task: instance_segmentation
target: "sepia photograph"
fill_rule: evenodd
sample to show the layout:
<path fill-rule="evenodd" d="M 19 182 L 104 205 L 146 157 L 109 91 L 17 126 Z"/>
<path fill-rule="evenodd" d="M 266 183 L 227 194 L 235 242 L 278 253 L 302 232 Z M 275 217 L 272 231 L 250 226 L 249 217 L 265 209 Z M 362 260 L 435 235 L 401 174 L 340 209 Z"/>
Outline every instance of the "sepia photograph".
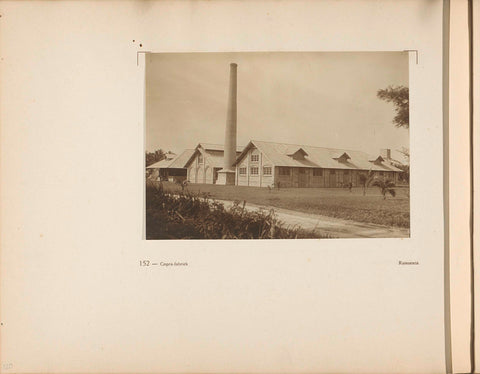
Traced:
<path fill-rule="evenodd" d="M 355 238 L 409 238 L 410 232 L 409 65 L 408 52 L 248 52 L 242 53 L 146 53 L 145 132 L 145 236 L 147 240 L 174 239 L 316 239 Z"/>

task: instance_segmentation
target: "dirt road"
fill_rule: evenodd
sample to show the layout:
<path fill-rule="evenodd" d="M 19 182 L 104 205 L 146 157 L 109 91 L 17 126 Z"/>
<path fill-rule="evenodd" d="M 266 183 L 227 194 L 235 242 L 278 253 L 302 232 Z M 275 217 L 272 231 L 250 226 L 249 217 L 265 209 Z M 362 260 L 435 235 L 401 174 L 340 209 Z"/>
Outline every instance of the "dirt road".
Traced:
<path fill-rule="evenodd" d="M 409 229 L 383 226 L 374 224 L 357 222 L 318 215 L 309 214 L 276 207 L 255 205 L 247 202 L 245 208 L 250 211 L 254 211 L 260 208 L 269 210 L 273 208 L 278 218 L 287 226 L 296 226 L 306 230 L 311 230 L 323 234 L 327 234 L 337 238 L 408 238 L 410 235 Z M 221 200 L 216 200 L 222 203 L 228 208 L 233 205 L 233 201 Z"/>

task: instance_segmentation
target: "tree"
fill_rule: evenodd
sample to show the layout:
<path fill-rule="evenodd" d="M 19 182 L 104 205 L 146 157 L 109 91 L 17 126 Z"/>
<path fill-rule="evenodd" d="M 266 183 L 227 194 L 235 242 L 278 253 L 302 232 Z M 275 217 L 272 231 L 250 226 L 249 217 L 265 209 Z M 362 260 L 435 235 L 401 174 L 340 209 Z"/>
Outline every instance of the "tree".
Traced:
<path fill-rule="evenodd" d="M 377 97 L 382 100 L 393 103 L 395 110 L 396 114 L 393 120 L 393 122 L 396 127 L 400 127 L 409 128 L 409 88 L 404 86 L 388 86 L 387 88 L 378 90 L 377 93 Z"/>
<path fill-rule="evenodd" d="M 363 194 L 365 197 L 366 193 L 366 189 L 374 179 L 374 174 L 372 170 L 369 170 L 368 173 L 360 173 L 359 176 L 359 182 L 360 184 L 363 188 Z"/>
<path fill-rule="evenodd" d="M 399 175 L 400 180 L 401 180 L 408 184 L 409 182 L 409 165 L 401 164 L 394 164 L 394 166 L 402 170 Z"/>
<path fill-rule="evenodd" d="M 404 147 L 400 148 L 402 149 L 396 150 L 404 156 L 404 161 L 400 161 L 392 160 L 390 161 L 392 165 L 402 170 L 402 171 L 399 175 L 400 180 L 405 181 L 403 182 L 409 183 L 409 174 L 410 166 L 409 168 L 410 160 L 410 153 L 408 148 Z"/>
<path fill-rule="evenodd" d="M 373 181 L 372 186 L 380 187 L 384 200 L 386 199 L 386 194 L 389 193 L 392 197 L 396 197 L 395 184 L 390 180 L 386 180 L 386 181 L 379 179 L 377 179 Z"/>
<path fill-rule="evenodd" d="M 403 146 L 401 150 L 398 150 L 405 158 L 407 162 L 408 164 L 410 160 L 410 153 L 409 148 L 404 147 Z"/>
<path fill-rule="evenodd" d="M 146 166 L 149 166 L 155 163 L 164 159 L 165 157 L 165 153 L 163 150 L 159 149 L 153 152 L 145 152 L 145 162 Z"/>
<path fill-rule="evenodd" d="M 402 170 L 402 173 L 400 173 L 400 178 L 404 181 L 408 183 L 409 183 L 409 172 L 410 166 L 409 168 L 410 158 L 410 153 L 408 148 L 404 147 L 402 147 L 402 149 L 398 152 L 402 153 L 406 160 L 405 164 L 402 163 L 394 165 L 395 166 Z"/>

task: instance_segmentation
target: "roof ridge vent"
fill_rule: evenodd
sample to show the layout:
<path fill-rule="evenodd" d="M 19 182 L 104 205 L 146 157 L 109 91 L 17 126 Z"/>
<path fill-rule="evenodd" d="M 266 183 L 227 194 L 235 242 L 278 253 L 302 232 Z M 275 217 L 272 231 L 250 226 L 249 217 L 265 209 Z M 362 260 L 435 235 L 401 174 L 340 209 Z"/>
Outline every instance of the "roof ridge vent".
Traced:
<path fill-rule="evenodd" d="M 308 157 L 308 153 L 301 147 L 299 147 L 295 152 L 287 154 L 287 156 L 291 157 L 295 160 L 304 160 L 307 155 Z"/>
<path fill-rule="evenodd" d="M 347 152 L 343 152 L 339 157 L 334 157 L 333 159 L 337 160 L 339 162 L 346 162 L 350 159 L 352 158 L 348 155 L 348 153 Z"/>
<path fill-rule="evenodd" d="M 370 160 L 368 161 L 376 164 L 383 164 L 381 163 L 385 161 L 385 159 L 380 155 L 374 160 Z"/>

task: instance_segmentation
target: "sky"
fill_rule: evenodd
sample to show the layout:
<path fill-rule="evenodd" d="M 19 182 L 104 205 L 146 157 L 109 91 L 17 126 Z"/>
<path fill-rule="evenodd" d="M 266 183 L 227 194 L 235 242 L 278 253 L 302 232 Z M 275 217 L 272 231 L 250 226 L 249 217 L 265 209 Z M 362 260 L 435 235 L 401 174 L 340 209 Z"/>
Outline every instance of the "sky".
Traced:
<path fill-rule="evenodd" d="M 160 148 L 178 153 L 188 148 L 194 148 L 199 142 L 223 144 L 226 119 L 230 62 L 238 63 L 237 94 L 237 145 L 245 145 L 251 140 L 258 140 L 365 151 L 371 154 L 377 154 L 381 148 L 389 148 L 393 151 L 409 146 L 409 129 L 397 128 L 391 123 L 395 114 L 393 105 L 376 98 L 377 91 L 390 85 L 408 85 L 408 54 L 404 52 L 303 52 L 263 53 L 165 53 L 148 54 L 146 60 L 146 151 L 153 151 Z"/>

